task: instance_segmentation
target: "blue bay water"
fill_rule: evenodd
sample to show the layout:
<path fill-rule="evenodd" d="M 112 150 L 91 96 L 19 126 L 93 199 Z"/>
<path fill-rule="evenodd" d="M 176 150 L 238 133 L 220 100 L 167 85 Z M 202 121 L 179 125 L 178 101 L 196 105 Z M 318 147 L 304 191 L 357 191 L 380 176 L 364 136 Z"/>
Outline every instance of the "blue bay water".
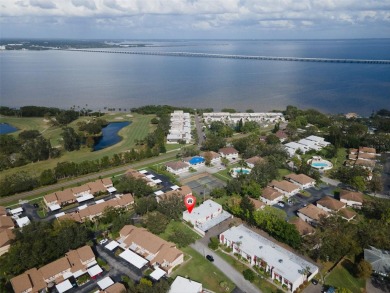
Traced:
<path fill-rule="evenodd" d="M 204 107 L 211 107 L 217 110 L 228 107 L 244 110 L 251 108 L 257 111 L 266 111 L 274 109 L 283 109 L 288 105 L 295 105 L 302 108 L 315 108 L 328 113 L 356 112 L 365 115 L 369 114 L 374 110 L 390 107 L 390 65 L 370 64 L 324 63 L 271 61 L 154 56 L 94 53 L 63 51 L 1 51 L 0 56 L 0 104 L 8 106 L 37 105 L 54 106 L 68 108 L 74 105 L 98 110 L 106 107 L 127 109 L 149 104 L 165 104 L 197 108 Z M 153 41 L 132 41 L 132 43 L 145 43 L 150 47 L 130 48 L 123 48 L 115 50 L 186 52 L 271 56 L 370 59 L 390 59 L 390 39 L 374 39 L 372 40 L 324 40 L 264 41 L 258 40 L 236 41 L 229 40 Z"/>

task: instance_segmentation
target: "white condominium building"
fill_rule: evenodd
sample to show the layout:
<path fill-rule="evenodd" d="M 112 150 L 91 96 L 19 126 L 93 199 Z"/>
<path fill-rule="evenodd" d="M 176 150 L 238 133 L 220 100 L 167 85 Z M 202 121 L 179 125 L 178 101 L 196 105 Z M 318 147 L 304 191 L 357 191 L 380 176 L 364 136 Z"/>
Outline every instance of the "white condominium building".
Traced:
<path fill-rule="evenodd" d="M 171 114 L 171 119 L 169 135 L 168 133 L 167 138 L 167 143 L 178 143 L 182 140 L 188 143 L 191 141 L 191 118 L 189 113 L 185 113 L 182 111 L 173 111 L 175 112 Z"/>
<path fill-rule="evenodd" d="M 227 124 L 235 124 L 242 119 L 243 122 L 254 121 L 260 123 L 275 123 L 285 121 L 284 117 L 282 113 L 275 113 L 271 112 L 267 113 L 237 113 L 219 112 L 205 113 L 204 112 L 203 117 L 205 122 L 210 123 L 214 121 L 220 121 Z"/>

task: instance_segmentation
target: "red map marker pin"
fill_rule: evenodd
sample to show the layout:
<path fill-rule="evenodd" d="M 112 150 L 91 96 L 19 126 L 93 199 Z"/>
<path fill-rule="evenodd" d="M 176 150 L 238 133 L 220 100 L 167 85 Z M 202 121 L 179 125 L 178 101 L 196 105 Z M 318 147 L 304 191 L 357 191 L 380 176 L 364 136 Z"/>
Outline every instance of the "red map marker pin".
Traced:
<path fill-rule="evenodd" d="M 196 197 L 195 197 L 191 195 L 187 195 L 184 199 L 184 203 L 187 208 L 188 212 L 191 213 L 196 203 Z"/>

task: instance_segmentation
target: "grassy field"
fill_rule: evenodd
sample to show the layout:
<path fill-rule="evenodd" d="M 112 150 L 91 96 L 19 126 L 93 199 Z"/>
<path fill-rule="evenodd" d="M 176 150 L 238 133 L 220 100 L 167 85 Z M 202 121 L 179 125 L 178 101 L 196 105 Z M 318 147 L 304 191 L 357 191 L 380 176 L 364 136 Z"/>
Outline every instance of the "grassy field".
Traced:
<path fill-rule="evenodd" d="M 105 115 L 101 117 L 111 122 L 131 121 L 130 125 L 120 130 L 119 134 L 123 139 L 118 143 L 112 146 L 96 152 L 92 152 L 89 148 L 84 147 L 78 151 L 70 152 L 66 152 L 59 158 L 33 163 L 23 166 L 6 170 L 1 172 L 1 176 L 10 175 L 22 170 L 32 174 L 38 174 L 46 169 L 53 168 L 60 162 L 68 161 L 79 162 L 86 160 L 92 160 L 99 159 L 105 156 L 112 156 L 113 154 L 122 152 L 128 150 L 134 146 L 136 140 L 144 138 L 148 133 L 153 131 L 156 128 L 149 122 L 155 115 L 146 115 L 132 114 L 130 117 L 123 113 L 117 113 L 114 115 Z M 21 130 L 30 130 L 35 129 L 41 131 L 45 137 L 51 140 L 52 146 L 58 145 L 61 131 L 60 127 L 51 127 L 41 118 L 23 118 L 1 117 L 0 122 L 5 122 L 13 125 L 17 127 Z M 88 117 L 82 117 L 69 125 L 75 127 L 77 122 L 91 118 Z"/>
<path fill-rule="evenodd" d="M 165 231 L 161 234 L 159 236 L 164 239 L 168 241 L 168 237 L 172 232 L 175 228 L 187 230 L 192 232 L 196 240 L 202 238 L 189 227 L 185 224 L 182 222 L 175 221 L 171 221 L 168 225 Z"/>
<path fill-rule="evenodd" d="M 336 266 L 332 271 L 325 279 L 325 284 L 333 286 L 337 288 L 346 288 L 350 290 L 354 293 L 361 293 L 365 286 L 365 280 L 354 277 L 352 273 L 353 268 L 353 264 L 350 260 L 346 259 Z"/>
<path fill-rule="evenodd" d="M 173 272 L 171 277 L 174 278 L 179 275 L 180 276 L 187 277 L 195 281 L 202 283 L 204 288 L 210 289 L 215 292 L 231 292 L 235 287 L 235 285 L 217 268 L 204 257 L 196 251 L 190 247 L 180 249 L 192 258 L 189 261 L 181 265 L 178 269 Z M 223 281 L 226 285 L 227 283 L 228 290 L 222 288 L 220 285 Z"/>
<path fill-rule="evenodd" d="M 249 267 L 247 266 L 233 257 L 219 250 L 215 252 L 238 271 L 241 273 Z M 256 286 L 264 293 L 274 293 L 276 292 L 278 288 L 271 283 L 263 279 L 257 278 L 254 279 L 256 280 L 252 283 Z"/>

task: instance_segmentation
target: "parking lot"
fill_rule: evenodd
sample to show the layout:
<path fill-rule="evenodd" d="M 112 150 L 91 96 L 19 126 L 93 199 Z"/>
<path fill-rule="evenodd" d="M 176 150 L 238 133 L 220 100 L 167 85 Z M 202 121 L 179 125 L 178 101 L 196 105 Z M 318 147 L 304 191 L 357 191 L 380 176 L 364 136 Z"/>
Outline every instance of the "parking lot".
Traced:
<path fill-rule="evenodd" d="M 311 195 L 309 196 L 305 196 L 298 193 L 290 198 L 292 202 L 291 204 L 287 204 L 283 207 L 281 207 L 277 204 L 274 205 L 275 208 L 281 209 L 285 211 L 287 215 L 287 220 L 295 216 L 296 216 L 296 211 L 308 204 L 314 203 L 323 197 L 327 195 L 333 196 L 333 192 L 337 187 L 329 186 L 324 184 L 319 187 L 320 188 L 314 187 L 305 190 Z"/>
<path fill-rule="evenodd" d="M 193 191 L 196 195 L 209 195 L 212 190 L 216 188 L 220 188 L 225 186 L 225 182 L 222 181 L 211 175 L 207 173 L 201 173 L 203 174 L 198 174 L 194 176 L 181 180 L 181 183 L 189 186 Z"/>

